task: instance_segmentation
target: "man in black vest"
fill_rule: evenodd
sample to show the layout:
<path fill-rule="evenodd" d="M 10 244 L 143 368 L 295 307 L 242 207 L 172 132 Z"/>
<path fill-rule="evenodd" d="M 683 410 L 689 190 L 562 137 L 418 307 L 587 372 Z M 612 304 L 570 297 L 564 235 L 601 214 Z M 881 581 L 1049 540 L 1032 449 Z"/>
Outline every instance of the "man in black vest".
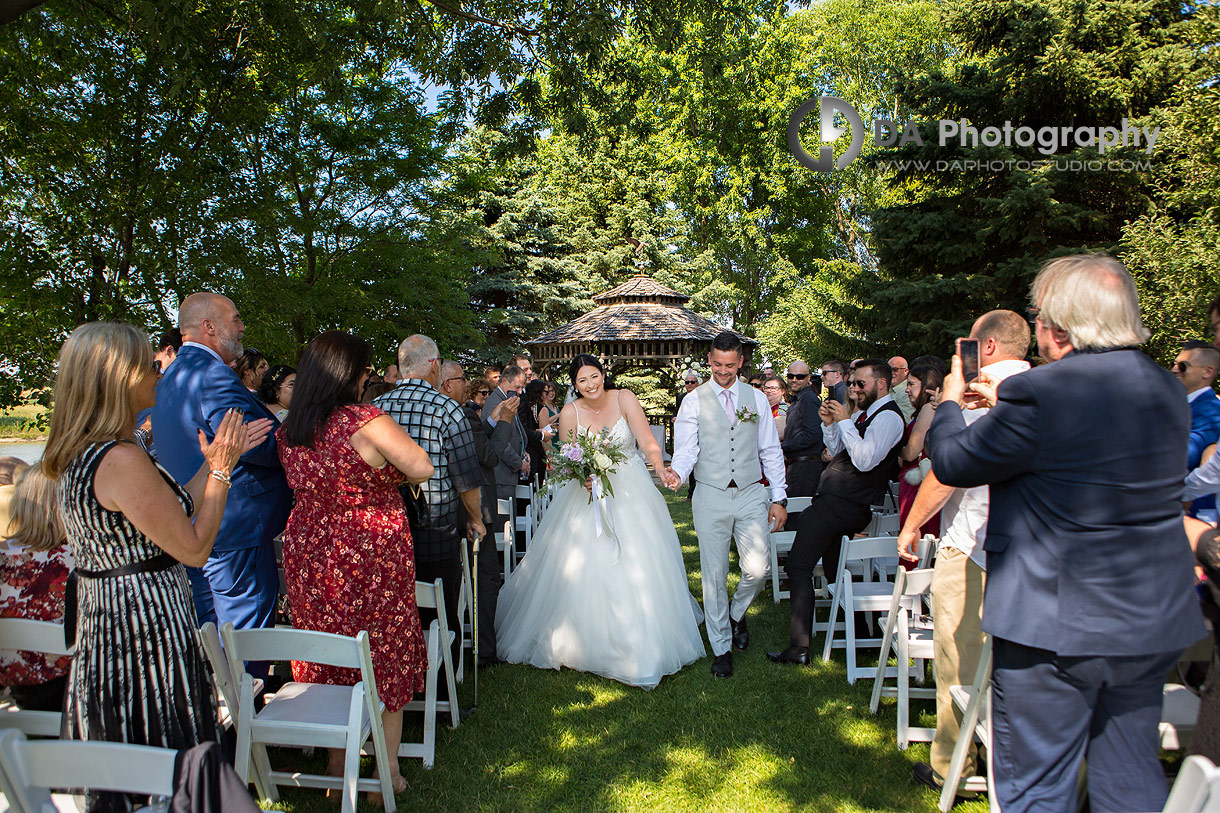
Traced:
<path fill-rule="evenodd" d="M 818 560 L 823 560 L 824 570 L 832 579 L 837 569 L 841 538 L 859 533 L 871 519 L 870 505 L 880 502 L 891 478 L 899 471 L 898 454 L 903 442 L 904 417 L 889 393 L 892 371 L 887 361 L 874 358 L 861 361 L 852 372 L 848 384 L 848 394 L 859 410 L 853 420 L 844 405 L 827 398 L 819 410 L 825 447 L 834 456 L 822 474 L 817 494 L 809 508 L 802 512 L 797 535 L 785 566 L 790 584 L 790 646 L 785 650 L 767 653 L 769 659 L 778 663 L 809 664 L 814 602 L 812 579 Z"/>

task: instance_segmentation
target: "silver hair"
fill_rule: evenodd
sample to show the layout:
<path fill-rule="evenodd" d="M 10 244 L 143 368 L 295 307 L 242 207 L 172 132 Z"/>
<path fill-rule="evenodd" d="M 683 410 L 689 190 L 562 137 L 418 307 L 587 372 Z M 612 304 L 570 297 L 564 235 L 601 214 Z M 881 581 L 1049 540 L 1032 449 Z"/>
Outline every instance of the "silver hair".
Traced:
<path fill-rule="evenodd" d="M 1104 254 L 1065 256 L 1049 261 L 1041 269 L 1031 286 L 1031 299 L 1038 308 L 1043 323 L 1067 331 L 1072 348 L 1080 350 L 1098 350 L 1138 345 L 1146 342 L 1152 333 L 1142 324 L 1137 290 L 1130 272 L 1116 260 Z"/>
<path fill-rule="evenodd" d="M 458 362 L 451 360 L 447 360 L 442 363 L 441 370 L 442 380 L 452 377 L 458 377 L 453 374 L 460 374 L 464 372 L 463 368 Z"/>
<path fill-rule="evenodd" d="M 415 378 L 423 378 L 428 374 L 431 360 L 439 357 L 438 347 L 432 339 L 422 334 L 415 334 L 404 339 L 398 349 L 397 357 L 400 375 Z"/>

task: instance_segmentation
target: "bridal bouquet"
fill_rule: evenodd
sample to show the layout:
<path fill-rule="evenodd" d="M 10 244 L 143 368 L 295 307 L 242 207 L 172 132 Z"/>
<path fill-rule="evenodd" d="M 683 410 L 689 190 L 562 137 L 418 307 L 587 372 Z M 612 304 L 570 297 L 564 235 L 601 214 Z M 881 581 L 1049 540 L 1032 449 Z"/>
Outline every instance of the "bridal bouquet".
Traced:
<path fill-rule="evenodd" d="M 608 476 L 615 471 L 616 465 L 626 459 L 624 452 L 609 436 L 609 429 L 604 429 L 598 434 L 578 433 L 573 440 L 563 443 L 553 463 L 553 476 L 562 480 L 573 479 L 582 483 L 589 479 L 600 486 L 600 490 L 610 496 L 614 493 Z M 590 503 L 596 495 L 590 494 Z"/>

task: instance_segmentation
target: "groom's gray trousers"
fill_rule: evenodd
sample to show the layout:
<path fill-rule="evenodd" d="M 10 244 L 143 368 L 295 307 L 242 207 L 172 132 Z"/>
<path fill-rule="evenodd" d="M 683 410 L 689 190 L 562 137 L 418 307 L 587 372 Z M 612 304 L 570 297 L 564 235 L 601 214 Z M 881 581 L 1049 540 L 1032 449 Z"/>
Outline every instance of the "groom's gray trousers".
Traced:
<path fill-rule="evenodd" d="M 699 544 L 706 630 L 714 656 L 724 654 L 731 649 L 730 615 L 740 622 L 753 600 L 764 585 L 769 574 L 769 500 L 766 488 L 760 483 L 738 488 L 721 489 L 701 480 L 692 500 L 693 520 Z M 736 540 L 741 579 L 730 604 L 727 589 L 730 538 Z"/>

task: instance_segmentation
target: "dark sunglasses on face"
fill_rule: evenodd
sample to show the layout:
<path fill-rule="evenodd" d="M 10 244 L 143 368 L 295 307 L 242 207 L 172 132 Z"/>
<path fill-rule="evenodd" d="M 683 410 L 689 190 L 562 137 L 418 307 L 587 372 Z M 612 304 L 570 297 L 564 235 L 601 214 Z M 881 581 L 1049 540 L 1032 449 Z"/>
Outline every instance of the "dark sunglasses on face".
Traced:
<path fill-rule="evenodd" d="M 761 389 L 762 385 L 760 383 L 756 382 L 751 382 L 751 386 L 757 389 Z"/>
<path fill-rule="evenodd" d="M 803 380 L 809 377 L 809 374 L 798 374 L 788 373 L 787 376 L 788 379 Z"/>
<path fill-rule="evenodd" d="M 862 389 L 867 386 L 867 382 L 860 380 L 852 380 L 848 382 L 849 386 Z"/>
<path fill-rule="evenodd" d="M 480 389 L 476 391 L 476 395 L 484 396 L 485 397 L 490 395 L 490 390 L 486 389 Z"/>
<path fill-rule="evenodd" d="M 1190 362 L 1182 361 L 1175 361 L 1172 366 L 1174 370 L 1180 373 L 1184 373 L 1188 367 L 1193 366 Z"/>

